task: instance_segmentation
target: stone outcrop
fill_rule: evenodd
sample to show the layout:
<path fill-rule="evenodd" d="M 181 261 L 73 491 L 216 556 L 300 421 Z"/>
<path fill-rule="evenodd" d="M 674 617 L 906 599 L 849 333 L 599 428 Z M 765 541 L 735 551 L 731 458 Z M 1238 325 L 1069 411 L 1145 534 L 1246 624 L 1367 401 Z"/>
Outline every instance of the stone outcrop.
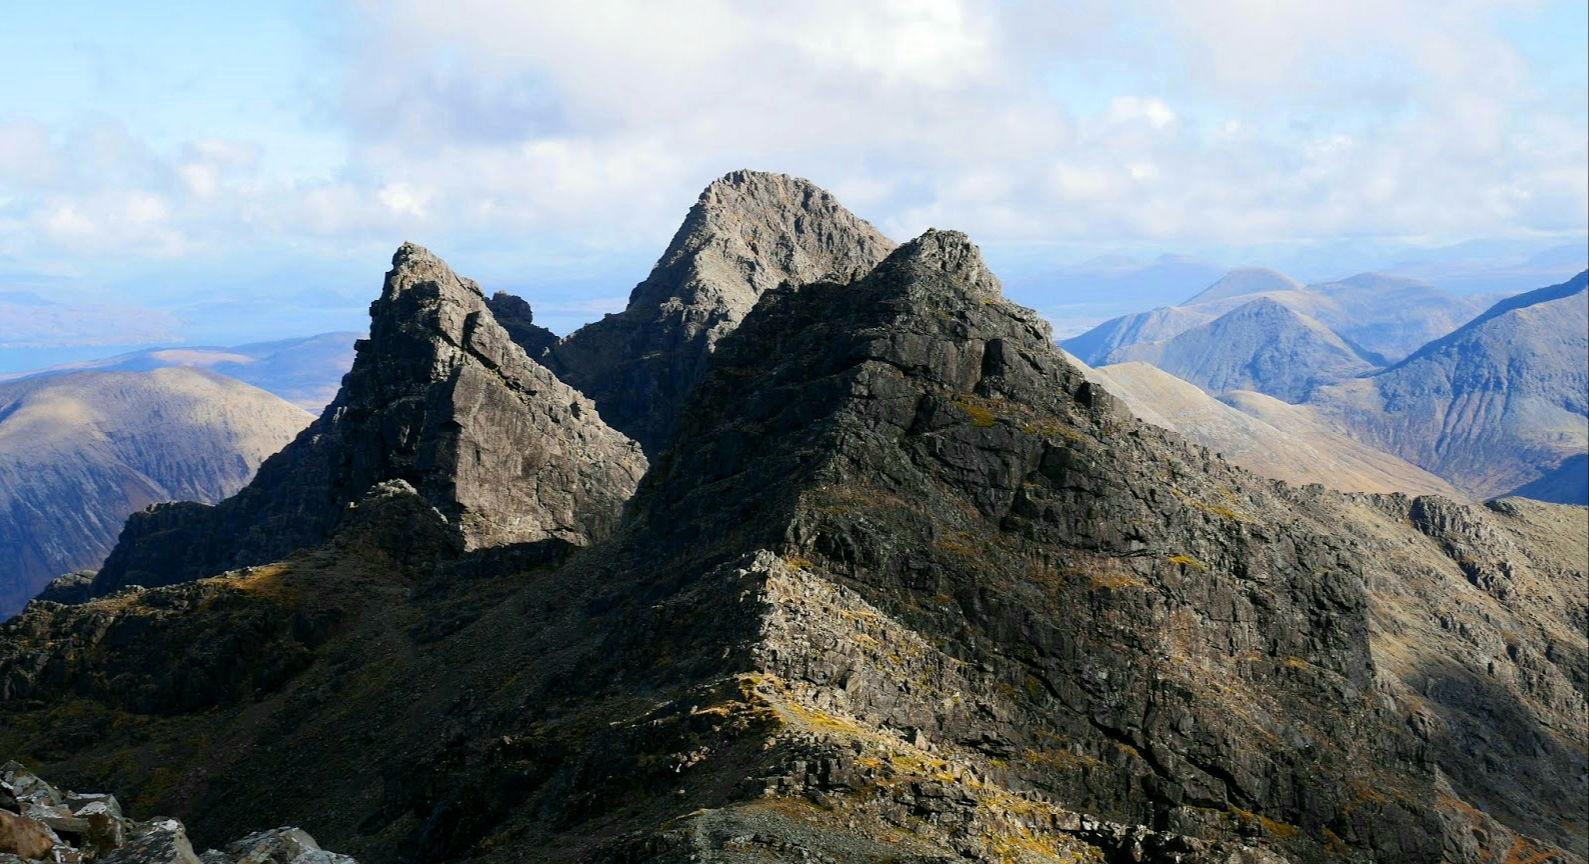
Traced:
<path fill-rule="evenodd" d="M 932 757 L 1065 808 L 1191 835 L 1219 834 L 1219 820 L 1239 810 L 1276 827 L 1264 839 L 1287 857 L 1320 855 L 1327 831 L 1376 856 L 1438 861 L 1439 823 L 1430 805 L 1355 801 L 1353 788 L 1397 783 L 1411 801 L 1432 801 L 1432 776 L 1416 771 L 1416 743 L 1363 697 L 1374 687 L 1362 562 L 1330 527 L 1296 520 L 1292 505 L 1258 483 L 1139 424 L 1061 358 L 1040 318 L 1006 302 L 963 235 L 932 232 L 903 247 L 860 283 L 811 286 L 771 296 L 718 350 L 718 370 L 697 392 L 675 448 L 663 456 L 636 497 L 635 514 L 654 528 L 646 548 L 677 548 L 689 542 L 675 530 L 716 537 L 738 531 L 743 545 L 763 544 L 849 601 L 818 603 L 807 588 L 772 606 L 789 624 L 765 634 L 760 669 L 791 687 L 806 708 L 867 729 L 899 730 Z M 845 735 L 825 756 L 847 764 Z"/>
<path fill-rule="evenodd" d="M 126 817 L 118 800 L 110 794 L 81 794 L 55 788 L 13 761 L 0 766 L 0 864 L 37 861 L 55 864 L 287 864 L 358 864 L 353 858 L 322 850 L 313 838 L 300 829 L 287 827 L 252 834 L 219 850 L 196 854 L 181 821 L 158 817 L 140 821 Z"/>
<path fill-rule="evenodd" d="M 801 178 L 753 171 L 735 171 L 707 186 L 646 280 L 634 287 L 626 310 L 583 327 L 549 350 L 545 361 L 559 376 L 593 399 L 606 422 L 642 444 L 653 456 L 667 445 L 689 390 L 701 379 L 716 342 L 736 327 L 764 293 L 786 283 L 801 284 L 827 278 L 849 279 L 866 272 L 895 246 L 867 222 L 854 216 L 825 191 Z"/>
<path fill-rule="evenodd" d="M 358 343 L 356 360 L 333 404 L 287 448 L 265 462 L 252 483 L 214 508 L 190 503 L 158 505 L 133 517 L 95 580 L 96 594 L 110 593 L 128 585 L 159 585 L 201 577 L 243 565 L 265 563 L 325 540 L 366 490 L 383 481 L 404 480 L 445 517 L 466 549 L 551 540 L 582 546 L 611 532 L 647 462 L 637 446 L 602 422 L 591 402 L 533 361 L 496 320 L 477 284 L 454 275 L 438 257 L 409 243 L 397 251 L 381 297 L 371 305 L 371 337 Z"/>
<path fill-rule="evenodd" d="M 520 297 L 498 290 L 487 301 L 492 314 L 513 340 L 532 358 L 541 358 L 545 352 L 559 341 L 558 337 L 549 330 L 534 323 L 533 311 L 529 303 Z"/>

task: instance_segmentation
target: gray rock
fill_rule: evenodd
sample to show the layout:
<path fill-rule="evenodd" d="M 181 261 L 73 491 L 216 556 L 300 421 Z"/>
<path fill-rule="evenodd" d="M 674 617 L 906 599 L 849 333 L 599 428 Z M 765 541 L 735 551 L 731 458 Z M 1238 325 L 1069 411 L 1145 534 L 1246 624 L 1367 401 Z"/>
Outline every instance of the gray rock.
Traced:
<path fill-rule="evenodd" d="M 582 546 L 611 532 L 647 462 L 637 446 L 602 422 L 591 402 L 529 358 L 496 321 L 476 283 L 454 275 L 439 258 L 408 243 L 397 251 L 381 297 L 371 305 L 371 337 L 358 343 L 356 360 L 336 400 L 295 442 L 267 461 L 247 488 L 213 508 L 190 504 L 162 505 L 134 516 L 95 580 L 96 594 L 111 593 L 128 584 L 162 585 L 210 575 L 241 565 L 264 563 L 326 539 L 369 488 L 386 480 L 403 480 L 443 515 L 464 549 L 553 540 Z"/>
<path fill-rule="evenodd" d="M 718 340 L 734 329 L 764 293 L 786 283 L 797 285 L 828 278 L 849 279 L 865 273 L 894 247 L 893 243 L 811 182 L 781 174 L 737 170 L 707 186 L 647 279 L 633 289 L 626 310 L 581 328 L 546 353 L 546 362 L 557 374 L 593 399 L 606 422 L 638 441 L 653 456 L 667 445 L 688 392 L 704 375 L 709 357 Z"/>
<path fill-rule="evenodd" d="M 96 570 L 80 570 L 64 574 L 51 581 L 35 598 L 44 601 L 70 604 L 83 602 L 93 596 L 92 590 L 93 582 Z"/>
<path fill-rule="evenodd" d="M 126 844 L 100 859 L 103 864 L 200 864 L 200 860 L 194 852 L 182 823 L 173 819 L 155 819 L 137 826 Z"/>
<path fill-rule="evenodd" d="M 20 806 L 37 805 L 53 805 L 62 803 L 66 800 L 64 795 L 53 786 L 29 772 L 24 766 L 15 761 L 8 761 L 0 766 L 0 805 L 15 809 Z"/>
<path fill-rule="evenodd" d="M 127 823 L 119 804 L 112 795 L 97 796 L 78 796 L 82 798 L 93 797 L 99 800 L 89 800 L 76 807 L 73 814 L 84 823 L 83 835 L 85 848 L 92 849 L 96 854 L 103 855 L 125 844 L 126 840 Z"/>
<path fill-rule="evenodd" d="M 487 302 L 490 310 L 515 343 L 521 346 L 530 358 L 537 359 L 558 342 L 558 337 L 549 330 L 534 324 L 533 310 L 528 302 L 517 296 L 497 290 Z"/>
<path fill-rule="evenodd" d="M 357 864 L 352 858 L 322 850 L 316 841 L 306 832 L 298 828 L 284 827 L 252 834 L 228 845 L 223 851 L 209 850 L 201 858 L 202 864 Z"/>
<path fill-rule="evenodd" d="M 311 864 L 358 864 L 353 858 L 323 850 L 310 834 L 292 826 L 253 833 L 219 851 L 211 850 L 201 857 L 194 854 L 185 826 L 178 820 L 160 817 L 142 823 L 126 819 L 115 797 L 108 794 L 77 794 L 56 789 L 13 761 L 0 766 L 0 788 L 6 796 L 0 803 L 0 864 L 9 860 L 46 861 L 56 864 Z M 14 811 L 19 806 L 26 811 L 20 816 Z"/>

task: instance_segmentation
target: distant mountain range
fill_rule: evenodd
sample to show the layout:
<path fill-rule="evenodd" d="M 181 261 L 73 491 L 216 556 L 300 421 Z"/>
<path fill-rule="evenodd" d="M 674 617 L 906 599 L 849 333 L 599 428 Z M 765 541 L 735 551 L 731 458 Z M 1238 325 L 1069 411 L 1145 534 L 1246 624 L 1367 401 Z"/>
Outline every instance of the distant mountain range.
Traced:
<path fill-rule="evenodd" d="M 1168 339 L 1122 346 L 1109 354 L 1112 362 L 1144 361 L 1216 393 L 1232 390 L 1255 390 L 1292 402 L 1302 401 L 1315 387 L 1360 375 L 1374 369 L 1376 364 L 1322 323 L 1262 294 L 1203 325 L 1194 327 Z"/>
<path fill-rule="evenodd" d="M 1571 503 L 1589 503 L 1583 466 L 1589 439 L 1589 393 L 1584 276 L 1478 307 L 1481 297 L 1452 295 L 1416 281 L 1372 274 L 1306 287 L 1273 271 L 1249 268 L 1228 273 L 1182 304 L 1116 318 L 1061 344 L 1106 374 L 1117 368 L 1117 389 L 1143 391 L 1145 374 L 1132 361 L 1149 363 L 1266 422 L 1281 417 L 1305 417 L 1310 427 L 1327 427 L 1385 455 L 1394 455 L 1450 482 L 1460 493 L 1481 499 L 1512 493 Z M 1252 449 L 1253 431 L 1202 405 L 1202 424 L 1182 418 L 1164 424 L 1231 455 Z M 1285 409 L 1243 390 L 1263 393 L 1294 404 Z M 1262 473 L 1289 478 L 1296 473 L 1248 465 Z M 1147 413 L 1154 407 L 1139 397 L 1134 406 Z M 1169 393 L 1165 382 L 1155 383 L 1154 393 Z M 1184 395 L 1175 410 L 1189 411 Z"/>
<path fill-rule="evenodd" d="M 334 397 L 342 377 L 352 364 L 355 342 L 361 334 L 349 332 L 333 332 L 306 337 L 223 347 L 204 346 L 153 348 L 92 360 L 0 376 L 0 381 L 13 380 L 82 371 L 143 371 L 173 367 L 206 369 L 249 384 L 281 397 L 308 411 L 317 412 Z"/>
<path fill-rule="evenodd" d="M 1589 306 L 1583 273 L 1573 280 L 1506 299 L 1451 333 L 1431 342 L 1401 362 L 1375 375 L 1323 388 L 1309 400 L 1321 413 L 1361 440 L 1397 454 L 1448 479 L 1475 497 L 1488 498 L 1527 488 L 1557 500 L 1572 486 L 1533 485 L 1589 449 Z M 1581 494 L 1571 496 L 1572 503 L 1587 503 Z"/>
<path fill-rule="evenodd" d="M 0 383 L 0 619 L 15 612 L 46 583 L 67 571 L 97 566 L 116 539 L 128 515 L 152 503 L 173 500 L 217 501 L 240 488 L 264 459 L 292 439 L 311 419 L 306 412 L 267 392 L 205 369 L 167 368 L 144 372 L 72 372 Z"/>
<path fill-rule="evenodd" d="M 111 304 L 62 303 L 28 290 L 0 290 L 0 348 L 21 348 L 69 345 L 111 345 L 168 340 L 176 337 L 180 324 L 175 316 L 143 307 Z"/>
<path fill-rule="evenodd" d="M 1382 364 L 1401 359 L 1425 343 L 1455 329 L 1494 302 L 1494 297 L 1452 294 L 1413 280 L 1369 272 L 1334 282 L 1305 286 L 1271 270 L 1245 267 L 1231 272 L 1179 305 L 1120 316 L 1060 344 L 1090 366 L 1133 360 L 1120 350 L 1135 344 L 1167 340 L 1211 323 L 1239 306 L 1265 298 L 1328 327 L 1366 358 Z"/>

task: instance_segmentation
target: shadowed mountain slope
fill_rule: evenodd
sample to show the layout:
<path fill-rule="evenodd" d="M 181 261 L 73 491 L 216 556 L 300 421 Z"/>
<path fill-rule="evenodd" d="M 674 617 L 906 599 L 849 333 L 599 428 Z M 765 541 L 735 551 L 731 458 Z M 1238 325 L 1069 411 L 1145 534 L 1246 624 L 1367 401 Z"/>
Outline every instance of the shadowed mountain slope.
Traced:
<path fill-rule="evenodd" d="M 310 415 L 268 393 L 214 373 L 185 369 L 163 369 L 147 372 L 79 372 L 0 383 L 0 619 L 17 611 L 49 581 L 71 570 L 98 567 L 130 514 L 158 501 L 184 500 L 215 501 L 238 490 L 260 464 L 308 424 Z"/>
<path fill-rule="evenodd" d="M 1376 273 L 1364 273 L 1333 282 L 1310 285 L 1296 298 L 1295 309 L 1324 323 L 1345 339 L 1367 352 L 1377 354 L 1392 362 L 1407 355 L 1432 339 L 1450 332 L 1481 311 L 1488 301 L 1480 296 L 1451 294 L 1417 280 Z"/>

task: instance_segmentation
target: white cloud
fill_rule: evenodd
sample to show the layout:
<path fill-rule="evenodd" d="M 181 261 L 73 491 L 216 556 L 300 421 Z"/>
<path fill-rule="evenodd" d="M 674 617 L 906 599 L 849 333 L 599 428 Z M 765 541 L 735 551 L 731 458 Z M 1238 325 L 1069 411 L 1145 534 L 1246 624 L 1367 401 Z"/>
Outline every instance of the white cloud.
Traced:
<path fill-rule="evenodd" d="M 1159 174 L 1159 170 L 1157 165 L 1151 162 L 1136 162 L 1128 166 L 1127 169 L 1132 179 L 1140 181 L 1150 181 L 1157 178 Z"/>
<path fill-rule="evenodd" d="M 1177 117 L 1176 113 L 1160 99 L 1132 97 L 1127 96 L 1114 99 L 1110 104 L 1105 116 L 1108 121 L 1115 123 L 1123 123 L 1141 120 L 1156 129 L 1164 129 L 1176 121 Z"/>
<path fill-rule="evenodd" d="M 377 197 L 384 206 L 395 214 L 412 216 L 421 218 L 425 217 L 425 196 L 416 192 L 407 182 L 387 183 L 377 191 Z"/>
<path fill-rule="evenodd" d="M 49 232 L 59 235 L 90 235 L 96 232 L 96 225 L 71 205 L 62 204 L 43 211 L 39 215 L 40 224 Z"/>
<path fill-rule="evenodd" d="M 222 254 L 269 244 L 338 255 L 352 246 L 454 237 L 502 250 L 539 245 L 660 247 L 704 182 L 734 167 L 792 171 L 821 183 L 898 237 L 931 225 L 967 229 L 984 242 L 1058 241 L 1109 246 L 1143 240 L 1179 245 L 1302 241 L 1338 234 L 1460 238 L 1517 231 L 1583 230 L 1589 201 L 1589 149 L 1579 107 L 1542 102 L 1527 58 L 1494 24 L 1494 5 L 1474 1 L 1306 4 L 1251 0 L 1051 4 L 954 0 L 749 4 L 719 0 L 563 3 L 487 0 L 370 2 L 357 4 L 323 120 L 346 137 L 349 164 L 336 175 L 266 172 L 263 145 L 196 130 L 190 142 L 171 146 L 107 122 L 51 129 L 27 118 L 0 121 L 0 181 L 10 225 L 23 226 L 4 248 L 32 256 Z M 1054 69 L 1075 74 L 1056 86 Z"/>

